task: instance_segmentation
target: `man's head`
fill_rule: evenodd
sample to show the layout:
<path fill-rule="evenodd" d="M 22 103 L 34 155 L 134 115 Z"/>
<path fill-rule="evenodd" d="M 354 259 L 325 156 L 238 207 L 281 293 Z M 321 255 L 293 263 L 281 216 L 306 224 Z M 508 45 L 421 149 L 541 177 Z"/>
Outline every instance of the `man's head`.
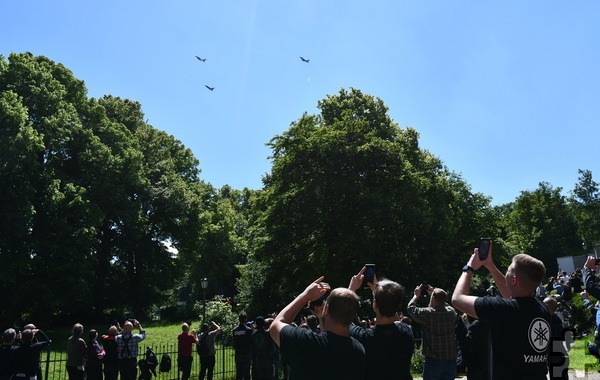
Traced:
<path fill-rule="evenodd" d="M 264 329 L 265 327 L 265 318 L 261 316 L 257 316 L 255 320 L 255 324 L 257 329 Z"/>
<path fill-rule="evenodd" d="M 14 342 L 16 338 L 16 330 L 12 328 L 8 328 L 10 329 L 5 330 L 3 334 L 2 340 L 2 344 L 7 345 L 12 345 Z"/>
<path fill-rule="evenodd" d="M 431 307 L 436 307 L 442 305 L 444 305 L 447 301 L 447 292 L 444 290 L 440 288 L 433 288 L 435 289 L 432 291 L 430 300 L 429 305 Z"/>
<path fill-rule="evenodd" d="M 116 326 L 113 325 L 109 327 L 108 331 L 108 335 L 112 336 L 116 336 L 118 334 L 118 330 Z"/>
<path fill-rule="evenodd" d="M 551 315 L 555 314 L 556 311 L 558 307 L 558 303 L 556 299 L 554 297 L 550 296 L 550 297 L 545 298 L 543 302 L 547 307 Z"/>
<path fill-rule="evenodd" d="M 349 326 L 353 321 L 357 313 L 359 306 L 359 297 L 353 291 L 346 288 L 336 288 L 331 292 L 326 301 L 323 313 L 323 318 L 330 320 L 334 323 L 345 326 Z"/>
<path fill-rule="evenodd" d="M 23 343 L 29 345 L 31 342 L 33 338 L 33 330 L 29 329 L 26 329 L 22 331 L 21 336 Z"/>
<path fill-rule="evenodd" d="M 132 332 L 133 330 L 133 323 L 131 321 L 127 320 L 124 324 L 123 329 L 123 331 L 128 332 Z"/>
<path fill-rule="evenodd" d="M 533 294 L 535 290 L 542 281 L 546 271 L 544 264 L 539 260 L 527 254 L 518 254 L 513 257 L 512 262 L 506 273 L 506 284 L 511 292 L 515 292 L 521 295 L 521 293 Z"/>
<path fill-rule="evenodd" d="M 241 312 L 238 317 L 240 325 L 241 324 L 245 324 L 247 321 L 247 314 L 245 312 Z"/>
<path fill-rule="evenodd" d="M 182 327 L 182 332 L 188 332 L 189 330 L 189 325 L 187 323 L 183 323 L 181 329 Z"/>
<path fill-rule="evenodd" d="M 373 309 L 379 312 L 380 315 L 387 317 L 393 317 L 400 308 L 404 297 L 404 288 L 399 284 L 393 281 L 387 280 L 382 280 L 378 282 L 375 290 L 374 297 Z"/>
<path fill-rule="evenodd" d="M 77 323 L 73 325 L 72 331 L 73 335 L 74 335 L 78 336 L 82 334 L 84 328 L 82 324 L 78 323 Z"/>

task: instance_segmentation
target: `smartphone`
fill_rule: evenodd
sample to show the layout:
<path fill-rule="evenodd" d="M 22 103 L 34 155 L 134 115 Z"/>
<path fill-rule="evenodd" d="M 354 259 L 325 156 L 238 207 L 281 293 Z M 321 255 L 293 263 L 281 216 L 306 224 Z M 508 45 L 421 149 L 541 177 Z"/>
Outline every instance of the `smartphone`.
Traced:
<path fill-rule="evenodd" d="M 480 240 L 478 252 L 479 252 L 479 256 L 480 260 L 485 260 L 488 256 L 490 249 L 491 249 L 492 241 L 490 238 L 481 238 Z"/>
<path fill-rule="evenodd" d="M 316 300 L 312 301 L 309 302 L 309 304 L 308 308 L 311 310 L 315 310 L 316 307 L 319 306 L 323 305 L 323 303 L 326 299 L 326 295 L 324 294 Z"/>
<path fill-rule="evenodd" d="M 365 264 L 365 270 L 363 273 L 364 276 L 362 286 L 364 288 L 369 288 L 368 283 L 373 283 L 374 281 L 375 274 L 376 270 L 376 265 L 374 264 Z"/>

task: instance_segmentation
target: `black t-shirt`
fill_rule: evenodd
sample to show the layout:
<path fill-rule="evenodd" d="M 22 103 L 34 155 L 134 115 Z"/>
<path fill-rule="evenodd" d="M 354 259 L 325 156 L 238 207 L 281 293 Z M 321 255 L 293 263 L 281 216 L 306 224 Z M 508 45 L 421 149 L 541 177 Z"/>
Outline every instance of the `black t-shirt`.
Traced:
<path fill-rule="evenodd" d="M 252 343 L 252 348 L 254 364 L 256 366 L 259 368 L 270 368 L 274 364 L 275 352 L 275 345 L 268 331 L 264 329 L 258 329 L 253 332 L 251 337 Z"/>
<path fill-rule="evenodd" d="M 290 380 L 329 380 L 333 379 L 356 380 L 364 380 L 366 368 L 365 361 L 365 351 L 362 345 L 355 339 L 349 336 L 340 336 L 330 332 L 315 333 L 309 329 L 288 325 L 283 327 L 280 334 L 280 345 L 281 352 L 291 364 Z"/>
<path fill-rule="evenodd" d="M 480 320 L 488 322 L 491 331 L 493 370 L 495 379 L 509 379 L 518 374 L 520 380 L 545 380 L 547 371 L 547 357 L 550 345 L 551 331 L 550 315 L 546 306 L 540 301 L 534 297 L 501 298 L 495 297 L 479 297 L 475 303 L 475 310 Z"/>
<path fill-rule="evenodd" d="M 16 347 L 9 345 L 0 345 L 0 380 L 7 380 L 11 378 L 13 373 L 13 351 Z"/>
<path fill-rule="evenodd" d="M 234 345 L 236 355 L 248 356 L 248 359 L 250 359 L 251 351 L 252 348 L 251 335 L 254 331 L 252 329 L 240 323 L 233 331 L 233 347 Z"/>
<path fill-rule="evenodd" d="M 412 329 L 407 324 L 398 322 L 393 324 L 383 325 L 377 325 L 373 328 L 366 329 L 356 325 L 350 325 L 350 335 L 358 340 L 364 346 L 366 354 L 367 371 L 365 379 L 385 379 L 411 380 L 412 378 L 410 371 L 411 360 L 414 350 L 414 340 Z"/>

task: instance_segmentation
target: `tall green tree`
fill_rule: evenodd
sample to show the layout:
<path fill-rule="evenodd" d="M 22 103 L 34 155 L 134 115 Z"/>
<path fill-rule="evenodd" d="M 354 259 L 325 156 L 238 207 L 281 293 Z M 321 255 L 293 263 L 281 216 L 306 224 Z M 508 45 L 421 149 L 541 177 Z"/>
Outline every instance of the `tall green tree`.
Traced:
<path fill-rule="evenodd" d="M 383 101 L 354 89 L 342 91 L 317 103 L 320 115 L 304 115 L 285 132 L 271 140 L 273 166 L 271 174 L 264 179 L 264 211 L 257 221 L 264 224 L 265 237 L 258 242 L 240 283 L 247 297 L 254 292 L 251 307 L 263 310 L 285 301 L 293 294 L 323 273 L 331 286 L 346 286 L 350 276 L 366 262 L 377 263 L 379 276 L 387 276 L 411 286 L 423 280 L 443 287 L 451 284 L 459 270 L 457 258 L 465 255 L 479 237 L 480 224 L 478 219 L 489 205 L 489 200 L 479 194 L 472 194 L 468 185 L 457 175 L 449 171 L 438 158 L 419 148 L 417 132 L 411 128 L 401 129 L 389 116 Z M 254 271 L 260 271 L 262 279 L 252 278 Z"/>
<path fill-rule="evenodd" d="M 600 190 L 598 184 L 594 179 L 590 170 L 578 170 L 579 175 L 578 182 L 572 192 L 569 200 L 572 207 L 573 215 L 577 223 L 579 236 L 586 247 L 592 248 L 600 243 Z"/>
<path fill-rule="evenodd" d="M 581 254 L 581 241 L 577 233 L 577 226 L 570 212 L 566 197 L 562 195 L 560 187 L 555 188 L 546 182 L 541 182 L 536 190 L 530 191 L 522 191 L 520 195 L 510 207 L 504 218 L 504 225 L 507 237 L 505 243 L 511 256 L 520 253 L 527 253 L 543 261 L 546 266 L 548 276 L 552 276 L 558 271 L 557 257 Z"/>

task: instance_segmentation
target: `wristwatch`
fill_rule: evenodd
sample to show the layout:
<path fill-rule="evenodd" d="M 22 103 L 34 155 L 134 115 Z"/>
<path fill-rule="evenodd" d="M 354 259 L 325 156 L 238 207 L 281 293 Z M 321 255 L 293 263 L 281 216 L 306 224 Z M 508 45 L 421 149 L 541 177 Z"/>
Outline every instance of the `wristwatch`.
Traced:
<path fill-rule="evenodd" d="M 475 271 L 475 269 L 470 266 L 467 264 L 463 266 L 462 271 L 465 272 L 470 271 L 474 273 Z"/>

